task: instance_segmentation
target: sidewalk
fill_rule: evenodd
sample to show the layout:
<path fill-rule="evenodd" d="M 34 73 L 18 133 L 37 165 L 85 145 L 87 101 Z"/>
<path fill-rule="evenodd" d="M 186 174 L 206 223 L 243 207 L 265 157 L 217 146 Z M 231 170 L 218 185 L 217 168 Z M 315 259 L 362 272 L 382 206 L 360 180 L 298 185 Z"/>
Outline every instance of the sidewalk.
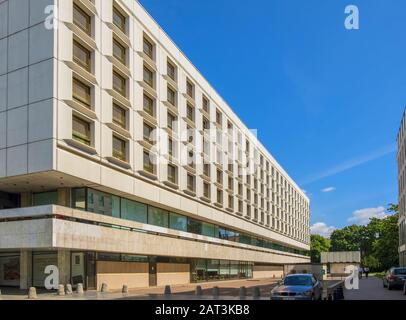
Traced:
<path fill-rule="evenodd" d="M 133 300 L 166 299 L 170 298 L 174 300 L 194 300 L 198 298 L 195 295 L 195 290 L 198 285 L 202 286 L 203 295 L 198 299 L 213 300 L 212 290 L 216 285 L 220 290 L 220 297 L 222 300 L 231 299 L 239 299 L 239 289 L 244 285 L 247 289 L 247 293 L 248 299 L 253 297 L 254 287 L 259 287 L 261 292 L 261 297 L 269 299 L 270 291 L 276 284 L 278 280 L 272 279 L 263 279 L 261 280 L 246 280 L 214 282 L 198 284 L 171 286 L 172 295 L 169 297 L 163 295 L 165 287 L 145 288 L 131 290 L 127 295 L 120 292 L 114 292 L 104 293 L 93 291 L 87 291 L 82 295 L 75 294 L 68 296 L 58 296 L 55 292 L 51 292 L 42 290 L 37 292 L 38 296 L 38 300 L 109 300 L 124 299 Z M 28 300 L 28 290 L 23 291 L 16 289 L 12 289 L 2 288 L 2 300 Z"/>

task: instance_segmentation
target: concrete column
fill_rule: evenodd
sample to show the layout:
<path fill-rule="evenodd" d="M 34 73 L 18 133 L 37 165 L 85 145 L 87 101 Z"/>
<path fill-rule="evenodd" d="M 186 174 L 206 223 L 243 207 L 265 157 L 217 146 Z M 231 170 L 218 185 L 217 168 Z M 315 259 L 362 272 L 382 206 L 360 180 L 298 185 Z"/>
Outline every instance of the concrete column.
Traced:
<path fill-rule="evenodd" d="M 32 251 L 26 250 L 21 250 L 20 253 L 20 289 L 27 289 L 32 286 Z"/>
<path fill-rule="evenodd" d="M 70 284 L 71 280 L 70 279 L 70 265 L 71 267 L 70 256 L 71 256 L 70 251 L 62 250 L 58 250 L 57 258 L 58 258 L 59 278 L 59 284 L 63 285 Z"/>
<path fill-rule="evenodd" d="M 32 207 L 32 193 L 30 192 L 23 192 L 25 193 L 21 193 L 21 207 L 24 208 L 28 207 Z"/>
<path fill-rule="evenodd" d="M 68 188 L 61 188 L 59 189 L 58 190 L 58 205 L 68 207 L 70 207 L 70 189 Z"/>

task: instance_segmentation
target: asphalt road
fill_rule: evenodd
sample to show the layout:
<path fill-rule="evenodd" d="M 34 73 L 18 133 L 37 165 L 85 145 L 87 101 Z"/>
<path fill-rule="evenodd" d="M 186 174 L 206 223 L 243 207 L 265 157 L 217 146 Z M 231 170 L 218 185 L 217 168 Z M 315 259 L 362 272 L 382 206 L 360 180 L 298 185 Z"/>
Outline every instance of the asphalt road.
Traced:
<path fill-rule="evenodd" d="M 359 286 L 360 286 L 359 290 L 345 290 L 345 300 L 406 300 L 406 296 L 403 293 L 401 289 L 395 289 L 391 291 L 383 287 L 381 279 L 375 277 L 371 277 L 367 279 L 364 278 L 360 280 Z"/>

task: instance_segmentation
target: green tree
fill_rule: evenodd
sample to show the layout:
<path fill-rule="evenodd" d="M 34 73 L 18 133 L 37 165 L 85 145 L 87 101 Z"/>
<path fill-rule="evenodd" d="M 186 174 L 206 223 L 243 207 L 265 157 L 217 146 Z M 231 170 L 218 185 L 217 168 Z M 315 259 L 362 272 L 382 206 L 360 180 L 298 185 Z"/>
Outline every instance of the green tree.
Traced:
<path fill-rule="evenodd" d="M 353 225 L 334 231 L 331 236 L 331 247 L 330 251 L 361 251 L 362 263 L 374 271 L 382 271 L 390 268 L 390 267 L 398 264 L 398 247 L 399 243 L 398 212 L 398 205 L 390 204 L 387 211 L 393 214 L 384 219 L 380 219 L 372 218 L 367 226 L 363 226 Z"/>
<path fill-rule="evenodd" d="M 361 241 L 362 236 L 361 234 L 362 226 L 353 225 L 352 226 L 348 226 L 342 229 L 338 229 L 333 232 L 330 238 L 331 242 L 331 251 L 336 251 L 340 252 L 345 251 L 360 251 Z"/>
<path fill-rule="evenodd" d="M 330 245 L 330 240 L 320 235 L 311 235 L 311 259 L 312 263 L 320 263 L 320 256 L 321 252 L 328 252 L 330 249 L 331 243 Z"/>
<path fill-rule="evenodd" d="M 369 256 L 364 256 L 362 259 L 362 264 L 364 267 L 368 267 L 370 270 L 371 271 L 380 271 L 381 265 L 378 259 L 376 258 L 372 255 L 367 255 Z"/>
<path fill-rule="evenodd" d="M 398 265 L 399 261 L 399 256 L 398 252 L 399 240 L 398 214 L 396 214 L 379 221 L 380 226 L 379 231 L 375 240 L 373 244 L 373 255 L 379 262 L 382 270 L 386 270 L 393 266 Z"/>

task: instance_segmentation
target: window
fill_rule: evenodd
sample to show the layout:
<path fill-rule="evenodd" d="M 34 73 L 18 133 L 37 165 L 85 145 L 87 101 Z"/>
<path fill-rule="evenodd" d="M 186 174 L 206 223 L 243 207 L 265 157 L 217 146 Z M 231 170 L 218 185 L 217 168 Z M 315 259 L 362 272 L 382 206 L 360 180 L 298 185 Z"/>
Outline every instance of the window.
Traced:
<path fill-rule="evenodd" d="M 168 60 L 167 65 L 167 74 L 169 78 L 176 82 L 176 69 L 175 65 Z"/>
<path fill-rule="evenodd" d="M 229 176 L 228 181 L 228 189 L 232 191 L 234 190 L 234 182 L 233 178 Z"/>
<path fill-rule="evenodd" d="M 127 64 L 126 61 L 126 48 L 122 45 L 116 40 L 114 38 L 113 43 L 113 56 L 119 60 L 119 61 L 125 65 Z"/>
<path fill-rule="evenodd" d="M 167 117 L 167 125 L 170 130 L 175 130 L 175 128 L 176 116 L 171 113 L 168 112 Z"/>
<path fill-rule="evenodd" d="M 187 232 L 188 230 L 188 222 L 186 217 L 174 213 L 170 213 L 169 216 L 169 226 L 172 230 L 173 229 L 180 231 L 184 231 Z"/>
<path fill-rule="evenodd" d="M 73 99 L 83 105 L 90 109 L 91 107 L 91 87 L 87 85 L 79 80 L 75 78 L 73 78 Z"/>
<path fill-rule="evenodd" d="M 125 109 L 114 103 L 113 104 L 113 123 L 124 129 L 126 129 L 127 128 L 126 111 Z"/>
<path fill-rule="evenodd" d="M 187 117 L 190 121 L 194 122 L 195 120 L 195 111 L 194 107 L 188 104 L 187 107 Z"/>
<path fill-rule="evenodd" d="M 151 173 L 151 174 L 155 174 L 155 165 L 154 165 L 150 156 L 150 153 L 146 151 L 144 151 L 143 155 L 144 165 L 144 167 L 143 165 L 145 171 Z"/>
<path fill-rule="evenodd" d="M 210 155 L 210 145 L 209 141 L 207 141 L 204 137 L 203 139 L 203 153 L 208 156 Z"/>
<path fill-rule="evenodd" d="M 126 79 L 119 74 L 117 72 L 113 71 L 113 89 L 120 93 L 121 95 L 125 97 L 127 96 L 126 91 Z"/>
<path fill-rule="evenodd" d="M 174 142 L 172 138 L 168 138 L 168 154 L 173 157 L 174 155 Z"/>
<path fill-rule="evenodd" d="M 53 205 L 57 205 L 58 203 L 58 192 L 56 191 L 53 191 L 51 192 L 34 193 L 33 196 L 33 206 Z"/>
<path fill-rule="evenodd" d="M 187 94 L 190 98 L 194 99 L 194 86 L 191 82 L 190 80 L 187 80 L 186 86 L 187 88 Z"/>
<path fill-rule="evenodd" d="M 177 167 L 173 165 L 169 164 L 168 167 L 168 181 L 174 184 L 177 184 Z"/>
<path fill-rule="evenodd" d="M 189 150 L 188 155 L 188 164 L 191 168 L 195 168 L 196 166 L 195 155 L 193 151 L 194 150 Z"/>
<path fill-rule="evenodd" d="M 223 182 L 223 174 L 221 170 L 217 170 L 217 182 L 218 184 L 222 184 Z"/>
<path fill-rule="evenodd" d="M 146 223 L 148 222 L 147 217 L 147 205 L 136 202 L 122 198 L 121 201 L 121 218 L 124 219 L 138 222 L 142 223 Z"/>
<path fill-rule="evenodd" d="M 146 123 L 144 121 L 143 136 L 144 141 L 152 145 L 153 143 L 154 138 L 153 135 L 154 128 Z"/>
<path fill-rule="evenodd" d="M 91 127 L 90 123 L 78 117 L 74 116 L 73 115 L 73 120 L 72 131 L 73 139 L 77 141 L 90 146 L 91 144 Z"/>
<path fill-rule="evenodd" d="M 234 199 L 232 195 L 229 195 L 228 198 L 228 208 L 230 209 L 234 209 Z"/>
<path fill-rule="evenodd" d="M 148 67 L 144 66 L 143 70 L 143 78 L 144 82 L 148 84 L 150 87 L 154 88 L 154 72 L 149 69 Z"/>
<path fill-rule="evenodd" d="M 202 103 L 203 109 L 206 113 L 210 113 L 210 103 L 208 99 L 204 96 L 203 97 Z"/>
<path fill-rule="evenodd" d="M 218 109 L 216 112 L 216 123 L 221 126 L 222 124 L 222 114 Z"/>
<path fill-rule="evenodd" d="M 240 182 L 238 185 L 238 194 L 239 196 L 243 196 L 243 186 Z"/>
<path fill-rule="evenodd" d="M 150 97 L 144 93 L 143 100 L 143 110 L 150 115 L 150 116 L 155 117 L 155 115 L 154 100 Z"/>
<path fill-rule="evenodd" d="M 91 17 L 83 10 L 78 6 L 75 3 L 73 6 L 73 23 L 77 26 L 83 31 L 90 36 L 91 36 Z"/>
<path fill-rule="evenodd" d="M 206 130 L 210 130 L 210 122 L 207 118 L 203 117 L 203 129 Z"/>
<path fill-rule="evenodd" d="M 238 203 L 238 212 L 241 213 L 243 212 L 243 201 L 239 200 Z"/>
<path fill-rule="evenodd" d="M 83 46 L 76 41 L 73 41 L 73 61 L 89 72 L 91 71 L 91 52 Z"/>
<path fill-rule="evenodd" d="M 127 144 L 126 141 L 123 140 L 115 136 L 113 136 L 113 157 L 123 161 L 127 161 L 127 155 L 126 148 Z"/>
<path fill-rule="evenodd" d="M 203 182 L 203 195 L 206 199 L 210 199 L 211 198 L 211 194 L 210 190 L 211 192 L 210 184 L 207 182 Z"/>
<path fill-rule="evenodd" d="M 191 175 L 192 174 L 187 174 L 187 190 L 193 192 L 195 192 L 195 176 Z"/>
<path fill-rule="evenodd" d="M 210 171 L 211 171 L 210 168 L 210 164 L 208 163 L 204 163 L 203 168 L 203 172 L 206 177 L 210 177 L 211 176 Z"/>
<path fill-rule="evenodd" d="M 222 205 L 223 203 L 223 191 L 219 189 L 217 189 L 217 203 Z"/>
<path fill-rule="evenodd" d="M 170 104 L 174 106 L 176 106 L 176 93 L 173 89 L 168 86 L 167 89 L 167 99 Z"/>
<path fill-rule="evenodd" d="M 143 51 L 147 56 L 153 60 L 154 59 L 153 55 L 154 45 L 148 39 L 144 37 L 143 42 Z"/>
<path fill-rule="evenodd" d="M 160 209 L 152 207 L 148 207 L 148 224 L 149 224 L 161 227 L 168 228 L 169 226 L 169 214 L 167 211 Z"/>
<path fill-rule="evenodd" d="M 113 22 L 122 32 L 126 34 L 126 18 L 117 8 L 113 8 Z"/>

